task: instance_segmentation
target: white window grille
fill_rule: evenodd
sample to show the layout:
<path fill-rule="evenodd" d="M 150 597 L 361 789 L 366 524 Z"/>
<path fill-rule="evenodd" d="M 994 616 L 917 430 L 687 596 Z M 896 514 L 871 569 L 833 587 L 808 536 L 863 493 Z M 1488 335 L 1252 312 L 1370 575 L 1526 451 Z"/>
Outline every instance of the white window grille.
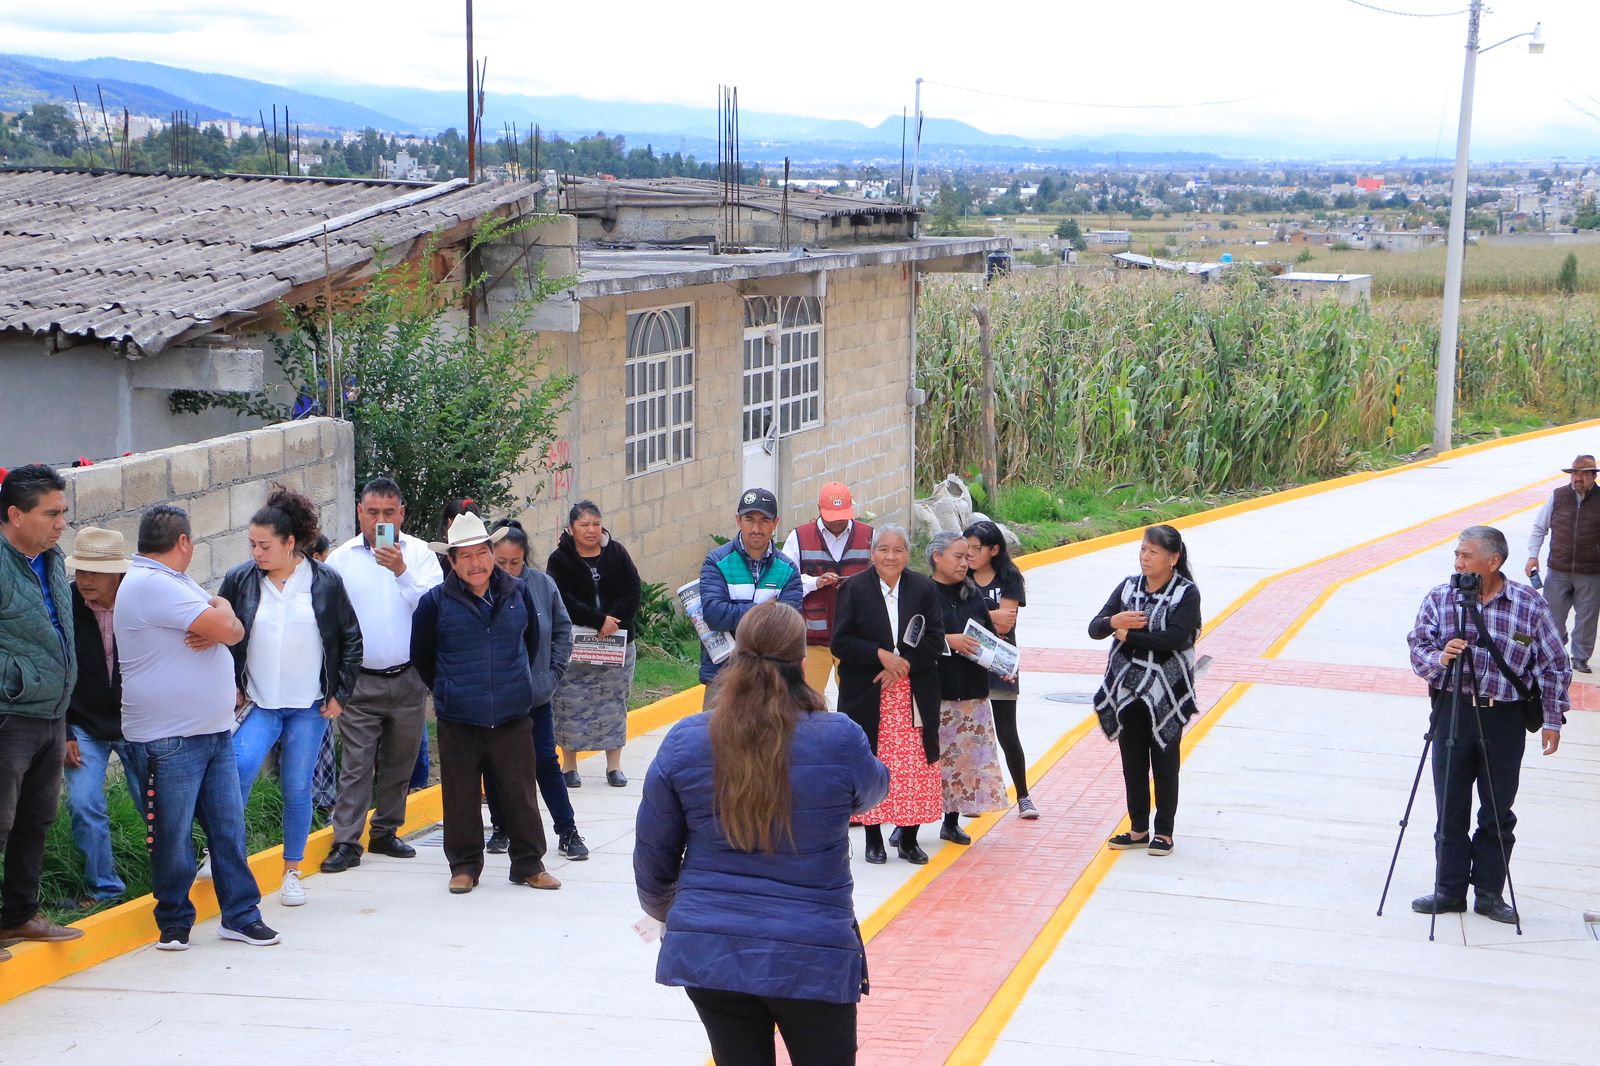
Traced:
<path fill-rule="evenodd" d="M 625 372 L 625 474 L 630 477 L 694 459 L 694 341 L 692 305 L 680 305 L 634 312 L 628 315 L 628 343 Z"/>
<path fill-rule="evenodd" d="M 743 440 L 747 443 L 765 438 L 775 427 L 778 437 L 822 425 L 822 327 L 821 300 L 815 297 L 746 296 L 743 359 Z"/>

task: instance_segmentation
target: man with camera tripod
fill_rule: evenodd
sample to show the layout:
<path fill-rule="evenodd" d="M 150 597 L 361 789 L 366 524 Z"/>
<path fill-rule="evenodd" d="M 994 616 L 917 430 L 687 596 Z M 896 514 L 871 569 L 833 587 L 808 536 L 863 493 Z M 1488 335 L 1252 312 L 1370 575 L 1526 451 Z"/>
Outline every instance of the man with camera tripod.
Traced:
<path fill-rule="evenodd" d="M 1427 593 L 1408 639 L 1413 671 L 1428 683 L 1432 702 L 1433 772 L 1437 809 L 1435 891 L 1412 902 L 1413 911 L 1435 914 L 1465 911 L 1467 884 L 1475 888 L 1474 912 L 1510 925 L 1518 921 L 1513 906 L 1502 899 L 1516 821 L 1513 811 L 1527 731 L 1541 730 L 1544 755 L 1557 751 L 1572 674 L 1562 640 L 1545 600 L 1528 586 L 1508 581 L 1501 572 L 1509 551 L 1504 534 L 1490 526 L 1472 526 L 1461 533 L 1455 552 L 1455 577 Z M 1468 839 L 1468 819 L 1475 785 L 1480 798 L 1476 832 Z"/>

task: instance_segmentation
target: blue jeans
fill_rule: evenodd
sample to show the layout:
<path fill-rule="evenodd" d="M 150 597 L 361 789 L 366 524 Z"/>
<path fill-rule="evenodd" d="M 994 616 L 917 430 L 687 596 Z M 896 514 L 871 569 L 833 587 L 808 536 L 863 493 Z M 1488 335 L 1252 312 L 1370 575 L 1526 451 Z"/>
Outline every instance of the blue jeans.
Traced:
<path fill-rule="evenodd" d="M 67 799 L 74 842 L 84 858 L 86 887 L 91 897 L 101 901 L 114 899 L 124 894 L 126 886 L 117 874 L 113 858 L 105 787 L 110 757 L 114 751 L 122 766 L 125 781 L 137 811 L 141 809 L 137 787 L 132 770 L 126 744 L 121 741 L 102 741 L 74 726 L 71 730 L 72 738 L 77 744 L 81 761 L 79 768 L 65 770 Z"/>
<path fill-rule="evenodd" d="M 153 822 L 146 823 L 153 840 L 151 847 L 152 892 L 156 899 L 154 915 L 158 928 L 191 928 L 197 915 L 189 896 L 196 874 L 191 825 L 197 817 L 205 833 L 224 927 L 240 931 L 261 919 L 259 891 L 247 861 L 242 797 L 231 736 L 226 732 L 127 743 L 135 778 L 143 790 L 153 788 Z"/>
<path fill-rule="evenodd" d="M 575 812 L 572 806 L 556 749 L 552 707 L 548 702 L 533 708 L 530 713 L 535 754 L 536 775 L 539 791 L 550 814 L 554 830 L 560 834 L 576 829 Z M 484 790 L 492 824 L 497 828 L 502 825 L 499 817 L 500 803 L 497 787 L 492 775 L 485 773 L 484 778 Z"/>
<path fill-rule="evenodd" d="M 414 791 L 428 786 L 430 775 L 430 758 L 428 736 L 424 723 L 421 743 L 408 787 L 408 791 Z"/>
<path fill-rule="evenodd" d="M 282 748 L 279 759 L 279 778 L 283 796 L 283 857 L 286 862 L 302 861 L 312 820 L 312 779 L 317 759 L 328 729 L 328 720 L 321 716 L 321 700 L 307 708 L 275 709 L 254 707 L 232 738 L 243 802 L 246 806 L 263 760 L 281 738 Z"/>

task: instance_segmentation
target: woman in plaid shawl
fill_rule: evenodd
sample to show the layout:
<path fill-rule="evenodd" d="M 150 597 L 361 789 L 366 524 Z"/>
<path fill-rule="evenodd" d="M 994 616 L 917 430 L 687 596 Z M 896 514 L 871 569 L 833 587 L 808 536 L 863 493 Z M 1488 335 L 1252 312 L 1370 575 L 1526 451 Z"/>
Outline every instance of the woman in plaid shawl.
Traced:
<path fill-rule="evenodd" d="M 1171 854 L 1177 797 L 1182 725 L 1197 713 L 1194 692 L 1194 646 L 1201 628 L 1200 594 L 1192 575 L 1181 534 L 1169 524 L 1146 529 L 1139 554 L 1140 574 L 1123 580 L 1087 628 L 1092 639 L 1114 638 L 1103 682 L 1095 697 L 1095 710 L 1107 737 L 1119 742 L 1131 829 L 1107 841 L 1112 850 L 1147 849 L 1152 856 Z M 1153 837 L 1150 831 L 1150 777 L 1154 776 L 1156 811 Z"/>

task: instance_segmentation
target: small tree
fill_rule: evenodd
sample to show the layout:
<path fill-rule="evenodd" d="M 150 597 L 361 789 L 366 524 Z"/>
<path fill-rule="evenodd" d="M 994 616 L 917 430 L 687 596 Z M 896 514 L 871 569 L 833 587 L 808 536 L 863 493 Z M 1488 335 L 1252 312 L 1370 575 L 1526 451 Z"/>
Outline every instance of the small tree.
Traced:
<path fill-rule="evenodd" d="M 1578 287 L 1578 263 L 1575 253 L 1569 252 L 1563 262 L 1556 279 L 1556 288 L 1562 294 L 1568 296 L 1576 294 Z"/>
<path fill-rule="evenodd" d="M 250 395 L 175 391 L 171 404 L 176 412 L 219 406 L 273 421 L 327 413 L 330 334 L 333 342 L 334 379 L 343 385 L 334 412 L 354 424 L 356 485 L 380 474 L 396 479 L 408 500 L 406 532 L 425 538 L 436 535 L 445 501 L 470 496 L 491 512 L 521 511 L 544 489 L 543 475 L 556 470 L 549 456 L 573 387 L 572 375 L 550 369 L 529 345 L 528 319 L 538 302 L 571 283 L 571 278 L 519 277 L 517 302 L 490 322 L 470 328 L 459 322 L 461 288 L 431 278 L 433 249 L 406 263 L 386 264 L 353 296 L 329 311 L 321 304 L 282 308 L 288 331 L 273 340 L 284 383 Z M 472 249 L 513 235 L 519 229 L 490 218 L 473 234 Z M 516 493 L 513 482 L 529 473 L 538 476 L 529 494 Z M 468 280 L 465 291 L 475 294 L 485 288 L 485 276 Z"/>
<path fill-rule="evenodd" d="M 1066 240 L 1075 241 L 1081 237 L 1080 227 L 1076 219 L 1066 218 L 1059 223 L 1054 232 L 1056 237 Z"/>

